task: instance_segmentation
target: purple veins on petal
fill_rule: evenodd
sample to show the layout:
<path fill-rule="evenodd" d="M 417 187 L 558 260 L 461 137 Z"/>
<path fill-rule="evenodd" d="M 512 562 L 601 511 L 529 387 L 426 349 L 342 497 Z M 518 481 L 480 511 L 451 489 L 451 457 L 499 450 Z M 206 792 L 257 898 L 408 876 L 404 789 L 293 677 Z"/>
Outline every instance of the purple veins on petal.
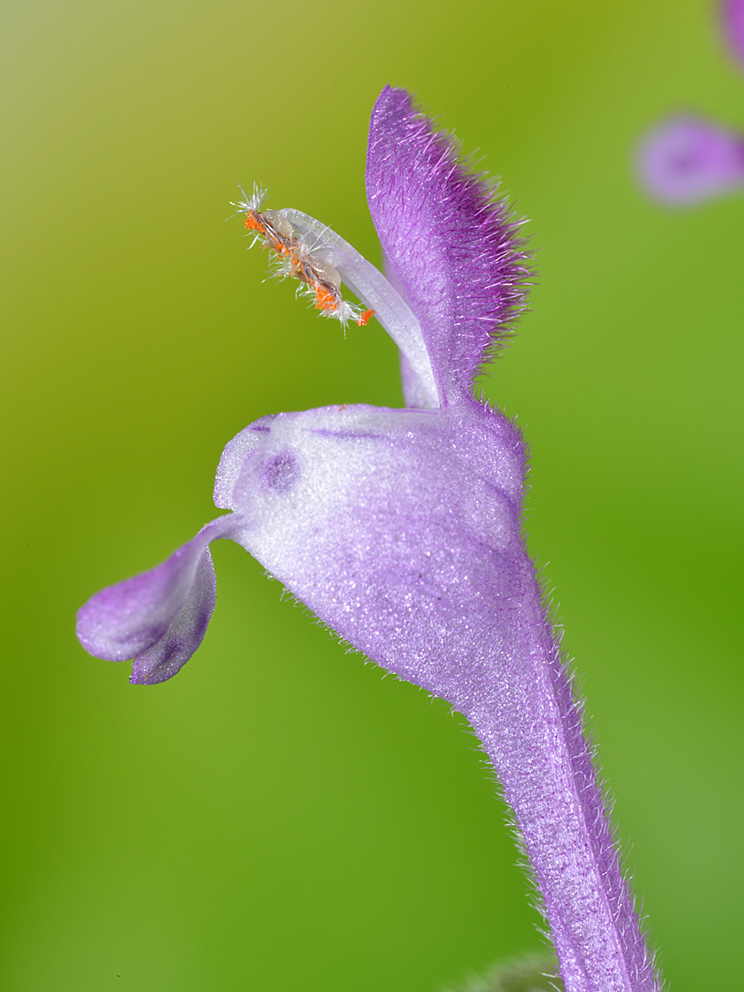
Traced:
<path fill-rule="evenodd" d="M 744 0 L 723 0 L 721 7 L 721 21 L 729 46 L 738 60 L 744 65 Z"/>
<path fill-rule="evenodd" d="M 216 582 L 210 553 L 207 547 L 198 559 L 192 582 L 187 597 L 162 636 L 153 644 L 134 659 L 130 682 L 134 684 L 155 684 L 168 680 L 178 672 L 201 644 L 214 609 L 216 598 Z"/>
<path fill-rule="evenodd" d="M 668 120 L 651 131 L 642 142 L 638 157 L 638 170 L 643 185 L 654 198 L 671 205 L 687 206 L 713 198 L 744 186 L 744 136 L 702 118 L 681 116 Z"/>

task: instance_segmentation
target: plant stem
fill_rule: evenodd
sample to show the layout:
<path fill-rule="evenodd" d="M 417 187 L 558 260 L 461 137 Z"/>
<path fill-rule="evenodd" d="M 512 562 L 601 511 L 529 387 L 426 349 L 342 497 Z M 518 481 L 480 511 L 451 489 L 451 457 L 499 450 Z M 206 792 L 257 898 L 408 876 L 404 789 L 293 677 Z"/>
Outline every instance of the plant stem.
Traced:
<path fill-rule="evenodd" d="M 511 805 L 542 899 L 542 908 L 550 927 L 566 992 L 659 992 L 660 987 L 620 864 L 601 787 L 583 727 L 582 708 L 541 605 L 528 618 L 522 609 L 514 627 L 514 651 L 493 666 L 490 699 L 467 714 L 498 774 L 506 801 Z"/>

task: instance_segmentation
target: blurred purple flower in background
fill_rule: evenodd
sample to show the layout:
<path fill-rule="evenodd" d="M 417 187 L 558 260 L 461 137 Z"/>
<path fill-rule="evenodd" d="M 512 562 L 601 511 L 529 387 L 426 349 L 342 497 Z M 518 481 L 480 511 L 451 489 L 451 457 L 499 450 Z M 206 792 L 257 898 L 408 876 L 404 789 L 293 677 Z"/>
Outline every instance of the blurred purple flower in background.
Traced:
<path fill-rule="evenodd" d="M 723 0 L 721 7 L 721 21 L 726 39 L 733 54 L 744 65 L 744 0 Z"/>
<path fill-rule="evenodd" d="M 744 134 L 719 125 L 702 117 L 680 115 L 668 119 L 650 130 L 642 142 L 638 154 L 637 167 L 643 185 L 654 198 L 669 205 L 688 206 L 744 188 Z M 738 60 L 744 64 L 744 0 L 723 0 L 720 9 L 721 23 L 730 48 Z"/>
<path fill-rule="evenodd" d="M 670 205 L 691 205 L 744 186 L 744 137 L 702 118 L 680 116 L 664 122 L 647 135 L 640 148 L 638 162 L 641 176 L 648 191 L 658 199 Z"/>
<path fill-rule="evenodd" d="M 155 684 L 175 675 L 201 643 L 215 603 L 215 584 L 208 543 L 227 536 L 242 545 L 323 621 L 378 665 L 444 699 L 467 717 L 495 768 L 525 844 L 568 992 L 657 992 L 660 987 L 622 872 L 577 698 L 521 537 L 521 522 L 526 456 L 521 434 L 504 415 L 473 398 L 474 377 L 522 307 L 528 269 L 517 227 L 490 183 L 466 171 L 450 138 L 435 132 L 404 90 L 385 88 L 372 113 L 366 177 L 370 210 L 386 257 L 387 279 L 330 229 L 297 210 L 262 210 L 263 190 L 240 203 L 248 227 L 275 255 L 280 275 L 297 277 L 323 314 L 364 323 L 372 310 L 400 347 L 405 410 L 343 405 L 264 417 L 243 430 L 225 448 L 217 473 L 214 503 L 227 511 L 157 568 L 98 593 L 78 613 L 78 636 L 89 653 L 110 660 L 134 659 L 132 682 Z M 342 281 L 361 299 L 364 311 L 340 300 Z"/>

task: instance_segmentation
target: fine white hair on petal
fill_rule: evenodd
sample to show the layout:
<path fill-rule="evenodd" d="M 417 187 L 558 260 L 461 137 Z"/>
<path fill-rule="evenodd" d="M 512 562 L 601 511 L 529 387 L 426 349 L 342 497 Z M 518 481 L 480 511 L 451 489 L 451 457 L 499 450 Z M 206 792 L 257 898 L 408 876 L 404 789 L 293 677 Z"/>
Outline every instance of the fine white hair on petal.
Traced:
<path fill-rule="evenodd" d="M 328 226 L 294 208 L 283 208 L 281 212 L 304 241 L 313 255 L 336 269 L 346 285 L 364 304 L 375 312 L 375 316 L 398 346 L 421 382 L 427 408 L 438 408 L 441 404 L 433 370 L 419 322 L 412 310 L 381 272 Z"/>

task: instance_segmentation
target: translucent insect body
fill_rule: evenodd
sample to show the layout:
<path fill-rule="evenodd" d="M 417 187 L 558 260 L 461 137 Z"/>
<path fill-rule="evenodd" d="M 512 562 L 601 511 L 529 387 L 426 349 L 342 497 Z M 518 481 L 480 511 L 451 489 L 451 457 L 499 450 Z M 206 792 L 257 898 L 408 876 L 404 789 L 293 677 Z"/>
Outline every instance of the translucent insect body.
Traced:
<path fill-rule="evenodd" d="M 245 216 L 245 228 L 255 234 L 254 243 L 258 242 L 273 251 L 275 274 L 281 278 L 295 278 L 301 282 L 300 292 L 312 299 L 315 307 L 323 316 L 337 318 L 345 326 L 351 319 L 359 326 L 365 326 L 376 311 L 349 303 L 341 297 L 341 276 L 338 270 L 326 256 L 328 247 L 322 239 L 310 246 L 288 217 L 290 211 L 278 210 L 260 210 L 266 192 L 263 188 L 254 186 L 253 194 L 235 205 Z"/>

